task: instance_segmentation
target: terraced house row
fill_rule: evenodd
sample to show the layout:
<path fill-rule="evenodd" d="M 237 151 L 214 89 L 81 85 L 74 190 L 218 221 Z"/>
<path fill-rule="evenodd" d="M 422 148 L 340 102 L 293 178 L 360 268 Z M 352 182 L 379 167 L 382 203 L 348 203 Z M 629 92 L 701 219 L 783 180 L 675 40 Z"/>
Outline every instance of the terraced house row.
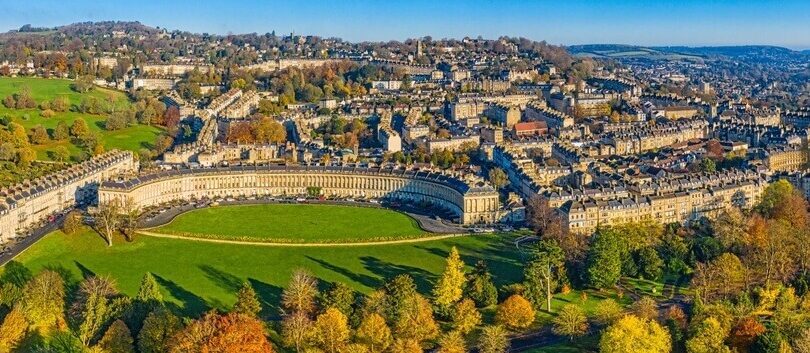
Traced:
<path fill-rule="evenodd" d="M 560 206 L 559 210 L 569 230 L 576 233 L 591 234 L 600 226 L 607 226 L 636 221 L 651 220 L 665 224 L 674 223 L 682 223 L 716 215 L 721 210 L 729 206 L 750 207 L 757 201 L 768 184 L 764 179 L 735 182 L 688 191 L 680 191 L 669 193 L 602 200 L 569 201 Z"/>
<path fill-rule="evenodd" d="M 85 204 L 94 202 L 97 196 L 98 185 L 102 182 L 118 176 L 134 173 L 137 169 L 137 163 L 130 151 L 111 151 L 79 164 L 74 165 L 67 169 L 35 179 L 0 189 L 0 244 L 10 241 L 31 227 L 41 222 L 46 221 L 55 214 L 67 209 L 77 204 Z"/>
<path fill-rule="evenodd" d="M 545 199 L 550 207 L 557 209 L 569 231 L 586 234 L 594 233 L 597 227 L 644 220 L 650 220 L 662 223 L 684 223 L 704 217 L 710 217 L 726 207 L 735 206 L 745 208 L 753 206 L 769 183 L 766 176 L 750 170 L 737 170 L 679 175 L 671 174 L 661 177 L 646 175 L 633 177 L 610 172 L 602 173 L 594 169 L 598 164 L 587 165 L 585 171 L 570 170 L 567 174 L 564 167 L 550 168 L 536 165 L 531 159 L 499 145 L 494 151 L 494 162 L 505 170 L 513 187 L 526 199 L 538 197 Z M 560 187 L 554 184 L 570 185 L 567 187 Z M 563 179 L 567 179 L 566 183 L 557 183 Z"/>
<path fill-rule="evenodd" d="M 499 219 L 500 205 L 498 194 L 493 188 L 482 180 L 469 175 L 463 176 L 445 174 L 432 171 L 406 169 L 398 166 L 378 167 L 254 165 L 219 168 L 178 169 L 142 175 L 126 181 L 108 181 L 99 190 L 99 202 L 116 200 L 133 202 L 140 209 L 176 200 L 247 196 L 298 196 L 310 194 L 310 190 L 317 190 L 325 196 L 364 198 L 381 198 L 418 203 L 424 202 L 443 208 L 455 214 L 458 222 L 463 224 L 492 223 Z"/>

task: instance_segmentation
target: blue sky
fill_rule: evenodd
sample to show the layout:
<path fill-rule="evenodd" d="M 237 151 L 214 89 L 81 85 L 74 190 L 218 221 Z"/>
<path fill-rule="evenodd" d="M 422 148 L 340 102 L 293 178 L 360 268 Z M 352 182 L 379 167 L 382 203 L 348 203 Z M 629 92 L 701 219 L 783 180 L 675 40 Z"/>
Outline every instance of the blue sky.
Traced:
<path fill-rule="evenodd" d="M 0 0 L 0 30 L 14 29 L 29 23 L 36 26 L 53 26 L 82 21 L 115 20 L 137 20 L 152 26 L 220 34 L 254 32 L 298 33 L 340 37 L 352 41 L 402 39 L 430 35 L 434 38 L 476 36 L 492 38 L 502 35 L 519 36 L 561 44 L 614 43 L 649 45 L 715 45 L 768 44 L 800 49 L 810 49 L 810 0 L 755 1 L 725 0 L 668 0 L 654 1 L 624 0 L 581 1 L 573 0 L 498 1 L 486 0 L 446 1 L 437 0 L 385 1 L 356 0 L 310 1 L 270 1 L 248 0 L 195 1 L 143 0 L 128 2 L 113 0 Z"/>

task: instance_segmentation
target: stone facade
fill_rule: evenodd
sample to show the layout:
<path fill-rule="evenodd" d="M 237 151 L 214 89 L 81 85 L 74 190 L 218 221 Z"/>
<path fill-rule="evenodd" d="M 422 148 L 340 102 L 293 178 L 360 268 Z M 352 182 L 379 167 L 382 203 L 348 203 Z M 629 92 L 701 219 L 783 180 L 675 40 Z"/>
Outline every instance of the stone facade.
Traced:
<path fill-rule="evenodd" d="M 308 187 L 319 187 L 325 196 L 369 198 L 381 198 L 419 202 L 424 201 L 444 208 L 454 213 L 461 224 L 493 223 L 498 220 L 499 203 L 498 194 L 491 186 L 480 180 L 469 181 L 434 172 L 387 168 L 367 168 L 344 166 L 292 166 L 271 165 L 267 166 L 236 166 L 225 168 L 206 168 L 173 170 L 144 175 L 125 181 L 105 182 L 99 190 L 99 202 L 130 199 L 139 209 L 175 200 L 183 200 L 237 196 L 291 196 L 306 195 Z"/>
<path fill-rule="evenodd" d="M 591 234 L 600 226 L 609 226 L 624 223 L 651 220 L 665 224 L 672 223 L 682 223 L 716 215 L 721 210 L 729 206 L 751 207 L 759 198 L 768 184 L 764 180 L 748 181 L 749 180 L 700 189 L 639 197 L 618 198 L 609 200 L 568 201 L 559 208 L 562 217 L 570 231 L 585 234 Z"/>
<path fill-rule="evenodd" d="M 9 186 L 0 190 L 0 244 L 4 243 L 15 237 L 21 232 L 59 212 L 77 204 L 87 204 L 95 201 L 98 184 L 115 176 L 132 173 L 137 170 L 137 165 L 131 152 L 111 151 L 64 170 L 30 181 Z"/>

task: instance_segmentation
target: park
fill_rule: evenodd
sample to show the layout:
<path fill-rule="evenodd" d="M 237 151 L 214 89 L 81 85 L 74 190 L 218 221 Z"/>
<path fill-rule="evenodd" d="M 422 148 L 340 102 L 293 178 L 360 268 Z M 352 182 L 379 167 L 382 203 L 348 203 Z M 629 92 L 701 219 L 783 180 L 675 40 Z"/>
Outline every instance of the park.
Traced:
<path fill-rule="evenodd" d="M 79 112 L 72 108 L 62 112 L 56 111 L 49 117 L 43 116 L 39 107 L 35 107 L 23 109 L 13 109 L 0 104 L 0 118 L 20 124 L 28 130 L 41 124 L 50 134 L 60 121 L 70 125 L 75 120 L 80 118 L 86 121 L 91 132 L 100 134 L 105 149 L 119 149 L 137 152 L 142 149 L 148 149 L 162 132 L 159 127 L 137 124 L 113 131 L 105 130 L 104 124 L 107 114 L 89 114 Z M 63 79 L 49 79 L 30 77 L 1 77 L 0 82 L 0 98 L 16 94 L 25 89 L 30 89 L 31 97 L 38 103 L 51 101 L 58 97 L 66 98 L 69 106 L 78 106 L 84 99 L 94 98 L 100 101 L 110 102 L 118 109 L 128 108 L 131 104 L 124 92 L 98 87 L 90 91 L 81 93 L 71 89 L 71 81 Z M 52 140 L 47 143 L 33 146 L 39 160 L 49 160 L 53 159 L 48 152 L 59 146 L 66 147 L 73 159 L 81 154 L 81 149 L 69 140 Z"/>
<path fill-rule="evenodd" d="M 107 276 L 115 279 L 123 293 L 134 295 L 145 272 L 153 273 L 163 288 L 164 294 L 181 312 L 197 316 L 209 308 L 228 309 L 236 299 L 235 294 L 243 281 L 251 282 L 272 316 L 282 290 L 294 269 L 307 268 L 324 284 L 341 281 L 359 292 L 368 293 L 396 275 L 406 273 L 414 278 L 420 292 L 427 294 L 443 269 L 450 248 L 455 246 L 469 268 L 479 260 L 485 260 L 498 285 L 519 281 L 522 276 L 522 255 L 515 247 L 516 234 L 501 234 L 467 235 L 433 240 L 408 215 L 387 209 L 349 206 L 319 205 L 265 204 L 260 205 L 224 206 L 197 209 L 180 215 L 168 224 L 153 230 L 166 233 L 183 234 L 185 239 L 167 238 L 137 234 L 131 242 L 117 235 L 112 246 L 108 247 L 100 236 L 87 226 L 70 235 L 58 231 L 51 233 L 17 257 L 15 261 L 35 273 L 43 269 L 57 269 L 74 284 L 89 276 Z M 232 240 L 251 238 L 259 244 L 233 244 L 207 242 L 214 233 L 217 239 Z M 268 239 L 278 242 L 303 242 L 298 246 L 260 244 Z M 411 240 L 424 235 L 425 241 L 391 244 L 387 242 L 397 239 Z M 367 246 L 342 246 L 341 242 L 353 242 L 360 240 L 369 241 Z M 386 239 L 383 244 L 373 244 L 374 239 Z M 324 246 L 305 246 L 317 242 Z"/>

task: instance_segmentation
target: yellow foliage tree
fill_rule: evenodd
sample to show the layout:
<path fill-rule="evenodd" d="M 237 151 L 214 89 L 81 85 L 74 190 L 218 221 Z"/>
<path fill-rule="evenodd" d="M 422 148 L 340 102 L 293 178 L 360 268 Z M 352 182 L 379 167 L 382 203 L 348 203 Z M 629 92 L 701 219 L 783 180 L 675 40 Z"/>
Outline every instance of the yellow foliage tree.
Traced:
<path fill-rule="evenodd" d="M 451 308 L 453 304 L 460 300 L 463 294 L 463 287 L 466 281 L 464 273 L 464 264 L 460 257 L 456 247 L 452 247 L 446 261 L 446 268 L 433 291 L 434 299 L 435 304 L 442 310 Z"/>
<path fill-rule="evenodd" d="M 315 323 L 315 330 L 316 332 L 315 339 L 319 346 L 323 348 L 326 353 L 339 353 L 347 343 L 350 335 L 350 331 L 348 325 L 348 321 L 345 315 L 335 308 L 329 308 L 323 313 L 317 316 Z"/>
<path fill-rule="evenodd" d="M 466 334 L 473 330 L 478 325 L 481 323 L 481 314 L 477 309 L 474 302 L 469 299 L 465 299 L 455 304 L 451 319 L 452 317 L 452 324 L 453 328 L 462 334 Z"/>
<path fill-rule="evenodd" d="M 0 352 L 8 352 L 12 351 L 24 336 L 28 328 L 28 324 L 22 311 L 17 306 L 8 313 L 0 326 Z"/>
<path fill-rule="evenodd" d="M 671 352 L 671 340 L 668 331 L 656 322 L 643 320 L 633 315 L 627 315 L 606 329 L 600 340 L 599 345 L 601 353 L 623 353 L 627 352 L 644 353 L 667 353 Z"/>
<path fill-rule="evenodd" d="M 390 346 L 392 337 L 391 332 L 384 319 L 382 316 L 376 313 L 371 313 L 365 317 L 357 329 L 356 336 L 358 343 L 365 345 L 367 348 L 369 353 L 377 353 L 385 351 Z"/>
<path fill-rule="evenodd" d="M 496 322 L 497 322 L 511 329 L 521 329 L 529 327 L 534 321 L 535 317 L 535 313 L 530 302 L 520 295 L 516 294 L 506 299 L 505 301 L 499 304 L 496 315 Z"/>
<path fill-rule="evenodd" d="M 417 295 L 414 299 L 414 304 L 406 306 L 402 311 L 400 317 L 396 323 L 395 330 L 397 337 L 405 339 L 413 339 L 420 343 L 425 340 L 429 340 L 435 338 L 439 332 L 438 326 L 433 317 L 433 312 L 429 302 L 423 296 Z"/>
<path fill-rule="evenodd" d="M 440 338 L 438 343 L 439 347 L 436 351 L 436 353 L 466 353 L 465 341 L 461 333 L 457 331 L 450 331 L 444 335 Z"/>

